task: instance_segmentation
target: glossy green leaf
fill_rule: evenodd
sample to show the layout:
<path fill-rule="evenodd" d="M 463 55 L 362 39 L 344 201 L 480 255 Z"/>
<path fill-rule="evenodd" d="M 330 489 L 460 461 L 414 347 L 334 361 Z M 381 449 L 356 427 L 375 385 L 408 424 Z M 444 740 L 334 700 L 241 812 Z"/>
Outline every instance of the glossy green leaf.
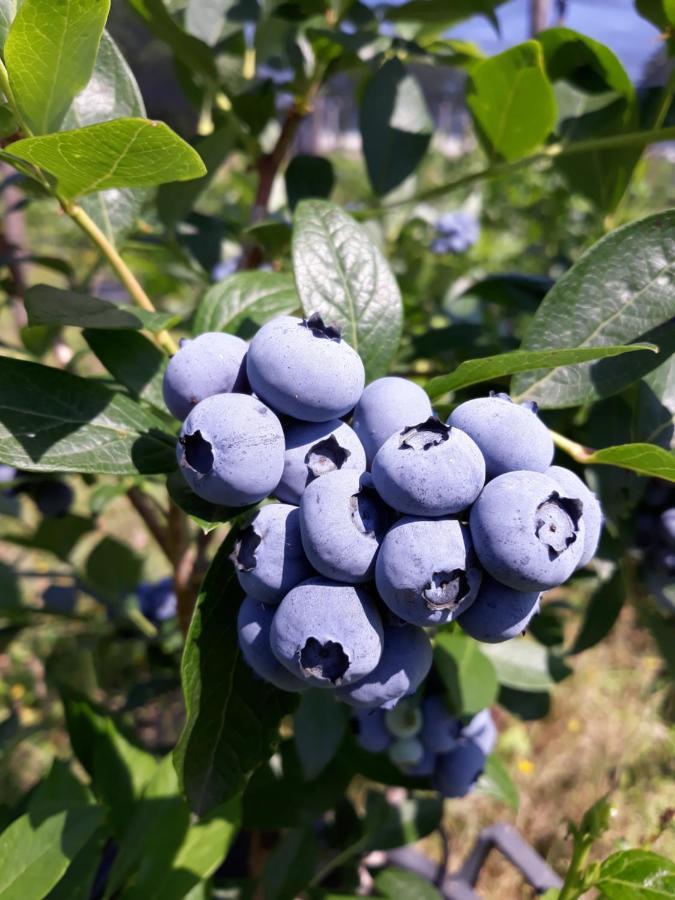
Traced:
<path fill-rule="evenodd" d="M 420 86 L 414 74 L 405 67 L 397 57 L 384 63 L 371 77 L 366 85 L 360 108 L 360 130 L 369 179 L 376 194 L 385 195 L 398 186 L 416 170 L 426 152 L 433 132 L 433 123 Z"/>
<path fill-rule="evenodd" d="M 480 778 L 477 785 L 477 792 L 502 802 L 517 813 L 519 806 L 519 793 L 506 768 L 498 756 L 492 754 L 487 758 L 483 773 Z"/>
<path fill-rule="evenodd" d="M 285 184 L 289 207 L 293 210 L 301 200 L 311 198 L 328 198 L 332 191 L 335 183 L 335 174 L 330 160 L 322 157 L 305 154 L 297 154 L 292 159 L 285 172 Z"/>
<path fill-rule="evenodd" d="M 498 692 L 498 681 L 494 666 L 481 649 L 480 645 L 457 630 L 450 631 L 441 631 L 435 639 L 434 654 L 434 665 L 445 687 L 454 713 L 458 715 L 473 715 L 494 702 Z"/>
<path fill-rule="evenodd" d="M 239 827 L 239 799 L 235 798 L 198 822 L 192 822 L 189 809 L 179 790 L 178 780 L 171 757 L 167 756 L 159 764 L 155 773 L 146 786 L 134 809 L 133 815 L 119 845 L 119 851 L 110 873 L 105 897 L 115 896 L 121 889 L 123 897 L 135 900 L 181 900 L 204 879 L 209 877 L 222 862 Z"/>
<path fill-rule="evenodd" d="M 556 408 L 576 405 L 614 394 L 661 364 L 675 348 L 675 210 L 670 210 L 619 228 L 593 245 L 555 285 L 541 304 L 522 342 L 522 350 L 554 349 L 562 345 L 580 348 L 626 344 L 636 341 L 652 341 L 661 348 L 660 354 L 638 353 L 616 359 L 519 374 L 512 383 L 512 394 L 516 400 L 535 400 L 542 408 Z"/>
<path fill-rule="evenodd" d="M 502 354 L 463 362 L 451 374 L 431 379 L 424 388 L 432 399 L 449 392 L 487 381 L 502 379 L 508 375 L 544 368 L 551 368 L 621 355 L 625 353 L 639 351 L 657 352 L 658 348 L 652 344 L 643 343 L 633 345 L 529 351 L 520 350 Z"/>
<path fill-rule="evenodd" d="M 410 871 L 392 866 L 388 866 L 378 872 L 375 878 L 375 885 L 379 896 L 382 896 L 391 900 L 441 900 L 442 896 L 436 888 L 426 879 Z"/>
<path fill-rule="evenodd" d="M 120 731 L 111 716 L 99 710 L 84 696 L 68 691 L 63 694 L 64 708 L 70 743 L 77 758 L 91 778 L 91 787 L 97 797 L 106 808 L 112 828 L 118 837 L 122 835 L 132 818 L 135 805 L 145 786 L 153 776 L 157 768 L 157 763 L 151 755 L 134 744 Z"/>
<path fill-rule="evenodd" d="M 315 872 L 318 849 L 314 825 L 291 830 L 283 836 L 267 858 L 261 880 L 263 900 L 295 900 L 307 886 Z"/>
<path fill-rule="evenodd" d="M 665 900 L 675 895 L 675 862 L 648 850 L 634 849 L 619 851 L 611 855 L 601 863 L 592 880 L 593 884 L 607 900 Z"/>
<path fill-rule="evenodd" d="M 158 331 L 176 325 L 177 317 L 171 314 L 151 312 L 127 305 L 120 305 L 85 294 L 60 289 L 44 284 L 31 286 L 25 293 L 24 300 L 28 316 L 29 325 L 49 325 L 53 324 L 102 329 L 145 329 L 151 331 Z"/>
<path fill-rule="evenodd" d="M 362 357 L 368 381 L 385 373 L 398 347 L 402 321 L 402 304 L 399 288 L 388 264 L 365 230 L 338 207 L 326 201 L 306 200 L 299 204 L 295 212 L 293 242 L 293 263 L 296 283 L 305 314 L 320 313 L 326 321 L 341 327 L 343 336 Z"/>
<path fill-rule="evenodd" d="M 675 453 L 653 444 L 635 443 L 609 447 L 597 450 L 584 457 L 584 462 L 589 465 L 599 464 L 616 466 L 630 470 L 644 476 L 661 478 L 668 481 L 675 481 Z"/>
<path fill-rule="evenodd" d="M 231 275 L 209 288 L 198 306 L 195 318 L 194 333 L 199 334 L 209 331 L 225 331 L 249 337 L 263 324 L 276 316 L 296 312 L 301 304 L 291 276 L 270 272 L 242 272 Z"/>
<path fill-rule="evenodd" d="M 365 799 L 366 813 L 364 823 L 364 835 L 359 844 L 361 850 L 387 850 L 413 843 L 435 830 L 440 823 L 443 806 L 440 795 L 428 797 L 408 797 L 393 804 L 388 801 L 383 793 L 370 790 Z"/>
<path fill-rule="evenodd" d="M 87 472 L 98 474 L 145 474 L 167 472 L 175 468 L 175 439 L 163 432 L 163 421 L 128 397 L 112 391 L 100 383 L 49 367 L 9 358 L 0 358 L 0 461 L 27 470 L 38 471 Z"/>
<path fill-rule="evenodd" d="M 168 12 L 163 0 L 128 0 L 129 4 L 145 22 L 157 37 L 169 46 L 177 59 L 191 71 L 198 73 L 200 77 L 210 83 L 217 83 L 218 75 L 212 51 L 204 42 L 185 32 Z"/>
<path fill-rule="evenodd" d="M 172 502 L 184 512 L 206 533 L 235 518 L 253 507 L 237 508 L 229 508 L 213 504 L 199 497 L 190 489 L 180 471 L 175 471 L 170 474 L 167 480 L 167 490 Z"/>
<path fill-rule="evenodd" d="M 467 103 L 481 141 L 490 154 L 512 161 L 528 154 L 540 146 L 552 131 L 556 118 L 556 104 L 553 90 L 546 76 L 541 48 L 537 41 L 528 41 L 476 64 L 470 72 L 467 94 Z"/>
<path fill-rule="evenodd" d="M 167 357 L 154 343 L 144 336 L 134 331 L 115 332 L 93 329 L 85 329 L 83 335 L 93 353 L 116 380 L 130 391 L 133 396 L 150 404 L 165 414 L 166 410 L 163 398 L 163 377 L 167 362 Z"/>
<path fill-rule="evenodd" d="M 96 831 L 102 822 L 102 811 L 94 806 L 64 810 L 47 818 L 35 827 L 28 813 L 17 819 L 0 835 L 0 900 L 25 900 L 32 898 L 45 897 L 58 882 L 80 850 Z"/>
<path fill-rule="evenodd" d="M 314 689 L 306 692 L 302 695 L 294 719 L 294 738 L 305 776 L 308 780 L 316 777 L 337 753 L 347 728 L 348 720 L 348 712 L 344 705 L 331 701 L 322 690 Z"/>
<path fill-rule="evenodd" d="M 46 897 L 46 900 L 90 900 L 101 861 L 102 854 L 107 841 L 106 828 L 100 827 L 85 844 L 69 865 L 64 875 Z"/>
<path fill-rule="evenodd" d="M 386 15 L 387 19 L 394 22 L 410 22 L 447 27 L 458 21 L 476 15 L 484 14 L 490 21 L 495 22 L 495 9 L 507 0 L 452 0 L 452 4 L 444 0 L 409 0 L 409 2 L 388 8 Z"/>
<path fill-rule="evenodd" d="M 62 124 L 62 130 L 71 130 L 117 118 L 136 117 L 146 117 L 145 106 L 136 79 L 114 40 L 104 31 L 101 41 L 92 76 L 86 88 L 76 96 Z M 81 204 L 85 210 L 113 243 L 120 243 L 133 227 L 139 214 L 147 192 L 139 189 L 115 188 L 107 191 L 101 191 L 82 199 Z"/>
<path fill-rule="evenodd" d="M 121 118 L 79 129 L 20 140 L 11 145 L 11 156 L 25 160 L 43 168 L 57 179 L 59 193 L 68 200 L 90 193 L 115 188 L 140 188 L 200 177 L 205 174 L 205 168 L 198 153 L 163 123 L 139 118 Z"/>
<path fill-rule="evenodd" d="M 489 659 L 495 668 L 498 680 L 503 685 L 518 690 L 536 692 L 548 690 L 555 683 L 550 671 L 549 656 L 547 649 L 537 642 L 524 637 L 499 644 L 488 644 L 482 645 L 483 652 Z"/>
<path fill-rule="evenodd" d="M 227 17 L 228 11 L 232 10 L 234 15 L 238 20 L 237 10 L 245 7 L 246 3 L 239 0 L 188 0 L 185 12 L 185 27 L 187 32 L 210 46 L 214 46 L 217 42 L 223 31 Z M 257 2 L 253 2 L 252 6 L 257 13 Z"/>
<path fill-rule="evenodd" d="M 581 652 L 596 645 L 608 635 L 614 625 L 622 609 L 625 597 L 625 587 L 621 573 L 618 569 L 611 579 L 603 583 L 591 597 L 585 610 L 582 622 L 571 647 L 567 652 L 571 655 Z"/>
<path fill-rule="evenodd" d="M 12 91 L 21 112 L 33 132 L 37 134 L 46 134 L 58 129 L 74 97 L 87 85 L 93 70 L 101 37 L 110 7 L 110 0 L 22 0 L 7 37 L 4 50 Z"/>
<path fill-rule="evenodd" d="M 275 689 L 255 676 L 241 658 L 237 640 L 236 623 L 238 609 L 243 593 L 238 585 L 229 556 L 235 539 L 232 532 L 219 548 L 203 583 L 193 616 L 183 656 L 182 673 L 187 719 L 173 758 L 191 809 L 201 815 L 236 796 L 243 790 L 252 772 L 270 756 L 278 740 L 277 728 L 281 717 L 293 708 L 296 698 Z"/>
<path fill-rule="evenodd" d="M 3 48 L 12 22 L 15 16 L 17 7 L 17 0 L 0 0 L 0 48 Z"/>
<path fill-rule="evenodd" d="M 37 825 L 52 815 L 67 809 L 81 808 L 93 804 L 93 797 L 87 786 L 73 773 L 69 764 L 56 758 L 52 764 L 51 769 L 30 795 L 27 810 L 33 825 Z"/>

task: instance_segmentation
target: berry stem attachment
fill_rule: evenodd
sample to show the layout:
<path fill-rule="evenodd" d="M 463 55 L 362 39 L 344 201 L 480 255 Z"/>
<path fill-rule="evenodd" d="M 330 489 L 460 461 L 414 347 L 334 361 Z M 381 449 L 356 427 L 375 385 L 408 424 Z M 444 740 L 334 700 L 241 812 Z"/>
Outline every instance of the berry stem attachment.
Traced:
<path fill-rule="evenodd" d="M 552 430 L 550 432 L 556 446 L 560 448 L 578 462 L 583 464 L 591 461 L 596 451 L 592 448 L 585 446 L 570 439 Z"/>
<path fill-rule="evenodd" d="M 74 203 L 61 199 L 61 205 L 64 211 L 97 246 L 105 257 L 136 304 L 143 309 L 149 312 L 156 312 L 155 307 L 138 280 L 126 264 L 117 250 L 98 226 L 82 207 Z M 163 330 L 156 333 L 155 340 L 159 347 L 169 355 L 175 354 L 179 348 L 167 330 Z"/>

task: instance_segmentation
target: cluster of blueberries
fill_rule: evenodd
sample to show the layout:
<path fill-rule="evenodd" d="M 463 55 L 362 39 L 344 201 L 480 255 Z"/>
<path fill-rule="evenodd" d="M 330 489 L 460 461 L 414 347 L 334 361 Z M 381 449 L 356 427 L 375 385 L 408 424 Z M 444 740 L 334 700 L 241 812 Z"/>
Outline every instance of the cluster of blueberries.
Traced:
<path fill-rule="evenodd" d="M 594 555 L 603 522 L 598 500 L 573 472 L 551 464 L 555 447 L 533 404 L 518 405 L 502 394 L 462 402 L 445 423 L 435 416 L 426 393 L 416 384 L 398 377 L 383 377 L 366 386 L 362 360 L 336 329 L 315 314 L 306 319 L 283 315 L 263 325 L 248 344 L 231 334 L 207 333 L 184 343 L 168 364 L 164 384 L 165 401 L 171 413 L 183 421 L 176 450 L 181 473 L 199 498 L 228 507 L 245 507 L 272 496 L 281 502 L 264 504 L 238 535 L 231 559 L 246 596 L 239 611 L 238 630 L 242 654 L 257 674 L 284 690 L 299 691 L 311 686 L 327 688 L 353 707 L 390 709 L 421 685 L 431 668 L 432 649 L 426 628 L 457 620 L 466 633 L 481 641 L 500 642 L 521 634 L 539 607 L 540 592 L 560 584 Z"/>
<path fill-rule="evenodd" d="M 430 692 L 420 703 L 418 697 L 406 697 L 390 710 L 359 710 L 355 713 L 354 724 L 357 742 L 365 749 L 374 753 L 387 753 L 391 761 L 404 773 L 411 776 L 430 777 L 434 788 L 447 797 L 463 797 L 472 789 L 484 769 L 485 760 L 494 748 L 497 732 L 489 709 L 484 709 L 466 722 L 450 713 L 444 694 Z"/>
<path fill-rule="evenodd" d="M 675 615 L 675 489 L 672 484 L 654 479 L 649 485 L 641 502 L 636 519 L 636 544 L 640 551 L 642 572 L 646 586 L 662 611 L 669 615 Z"/>

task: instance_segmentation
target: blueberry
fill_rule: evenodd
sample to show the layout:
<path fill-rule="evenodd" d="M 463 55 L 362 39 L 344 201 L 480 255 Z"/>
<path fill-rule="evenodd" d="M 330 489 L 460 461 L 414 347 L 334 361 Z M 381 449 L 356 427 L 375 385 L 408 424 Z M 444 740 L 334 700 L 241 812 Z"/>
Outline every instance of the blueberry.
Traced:
<path fill-rule="evenodd" d="M 486 756 L 490 754 L 494 748 L 497 737 L 497 732 L 492 715 L 489 709 L 484 709 L 474 715 L 468 724 L 462 728 L 461 736 L 472 740 L 481 750 Z"/>
<path fill-rule="evenodd" d="M 355 406 L 363 390 L 365 379 L 363 364 L 357 353 L 342 339 L 338 330 L 324 323 L 320 316 L 315 314 L 308 319 L 281 316 L 263 325 L 251 341 L 247 359 L 247 374 L 253 390 L 275 410 L 298 419 L 316 422 L 328 421 L 344 416 Z"/>
<path fill-rule="evenodd" d="M 518 636 L 525 631 L 532 617 L 539 612 L 540 594 L 538 590 L 526 592 L 512 589 L 486 575 L 483 580 L 474 603 L 457 620 L 465 633 L 476 640 L 487 643 L 499 643 Z"/>
<path fill-rule="evenodd" d="M 384 641 L 382 655 L 375 669 L 354 685 L 338 690 L 338 696 L 345 702 L 355 707 L 392 709 L 402 697 L 414 693 L 429 673 L 432 662 L 432 649 L 429 639 L 423 629 L 410 625 L 388 625 L 384 631 Z"/>
<path fill-rule="evenodd" d="M 436 222 L 436 230 L 439 236 L 432 242 L 431 247 L 432 252 L 440 254 L 448 253 L 459 254 L 465 252 L 478 241 L 480 233 L 479 223 L 475 216 L 463 210 L 457 210 L 441 215 Z"/>
<path fill-rule="evenodd" d="M 6 465 L 2 464 L 0 467 L 0 484 L 6 484 L 10 482 L 14 481 L 17 476 L 17 470 L 13 467 Z"/>
<path fill-rule="evenodd" d="M 382 503 L 374 490 L 353 470 L 338 470 L 327 474 L 308 485 L 303 495 L 300 507 L 300 522 L 303 544 L 307 557 L 316 570 L 327 577 L 349 583 L 363 582 L 372 578 L 377 551 L 392 518 L 391 511 Z"/>
<path fill-rule="evenodd" d="M 69 485 L 61 481 L 52 479 L 40 479 L 28 482 L 23 486 L 19 486 L 16 493 L 25 492 L 35 503 L 40 513 L 47 518 L 60 518 L 68 514 L 74 498 L 73 492 Z"/>
<path fill-rule="evenodd" d="M 446 699 L 442 694 L 431 694 L 425 698 L 422 704 L 422 726 L 420 737 L 425 747 L 433 753 L 446 753 L 454 746 L 461 733 L 461 721 L 449 711 Z"/>
<path fill-rule="evenodd" d="M 372 466 L 372 475 L 376 488 L 383 500 L 396 510 L 409 515 L 437 517 L 459 512 L 472 504 L 483 486 L 485 478 L 485 466 L 480 450 L 469 436 L 459 429 L 447 427 L 434 416 L 425 421 L 397 432 L 386 440 L 375 456 Z"/>
<path fill-rule="evenodd" d="M 70 586 L 50 585 L 44 592 L 42 596 L 43 604 L 46 609 L 62 613 L 68 615 L 73 613 L 75 609 L 77 597 L 77 592 L 74 586 Z"/>
<path fill-rule="evenodd" d="M 244 659 L 257 675 L 281 689 L 288 691 L 303 691 L 306 687 L 305 682 L 295 677 L 277 660 L 270 647 L 270 631 L 275 613 L 275 607 L 266 604 L 247 596 L 243 600 L 238 613 L 237 626 L 239 645 Z"/>
<path fill-rule="evenodd" d="M 400 763 L 399 766 L 406 775 L 420 777 L 427 777 L 432 776 L 435 770 L 437 758 L 435 753 L 423 747 L 423 753 L 416 763 Z"/>
<path fill-rule="evenodd" d="M 358 437 L 351 428 L 340 420 L 336 419 L 323 423 L 313 423 L 293 422 L 285 427 L 285 453 L 284 470 L 280 481 L 275 491 L 275 495 L 284 502 L 298 504 L 307 485 L 319 477 L 335 470 L 353 470 L 362 474 L 366 469 L 366 459 L 363 447 Z"/>
<path fill-rule="evenodd" d="M 376 562 L 376 581 L 379 594 L 391 610 L 403 620 L 420 626 L 439 625 L 453 620 L 473 602 L 481 582 L 482 573 L 473 552 L 469 530 L 453 518 L 431 519 L 405 517 L 393 525 L 384 538 Z"/>
<path fill-rule="evenodd" d="M 235 566 L 238 581 L 246 593 L 262 602 L 278 603 L 286 593 L 301 582 L 311 577 L 314 573 L 304 554 L 300 533 L 299 514 L 297 507 L 284 504 L 273 503 L 264 506 L 258 511 L 249 525 L 242 529 L 238 536 L 231 558 Z"/>
<path fill-rule="evenodd" d="M 154 623 L 166 621 L 176 616 L 177 612 L 177 600 L 173 578 L 167 577 L 155 583 L 145 584 L 140 584 L 137 589 L 140 610 L 145 618 Z"/>
<path fill-rule="evenodd" d="M 394 740 L 388 750 L 388 754 L 392 762 L 401 768 L 405 768 L 419 764 L 424 757 L 425 753 L 424 747 L 418 739 L 414 737 L 407 737 Z"/>
<path fill-rule="evenodd" d="M 164 401 L 171 414 L 182 422 L 197 403 L 216 394 L 248 391 L 245 359 L 248 347 L 245 341 L 233 335 L 219 332 L 209 332 L 192 339 L 183 340 L 177 353 L 169 360 L 163 380 Z"/>
<path fill-rule="evenodd" d="M 472 739 L 460 738 L 454 745 L 450 751 L 438 757 L 436 768 L 433 778 L 434 786 L 444 797 L 457 798 L 462 797 L 469 793 L 484 770 L 486 756 L 480 748 Z"/>
<path fill-rule="evenodd" d="M 217 394 L 200 402 L 189 414 L 182 428 L 177 448 L 177 456 L 181 472 L 193 491 L 204 500 L 227 506 L 242 506 L 260 501 L 276 488 L 283 470 L 284 439 L 281 425 L 275 414 L 260 401 L 247 394 Z"/>
<path fill-rule="evenodd" d="M 660 517 L 660 524 L 661 532 L 667 542 L 671 547 L 675 547 L 675 508 L 670 508 L 663 512 Z"/>
<path fill-rule="evenodd" d="M 357 744 L 372 753 L 385 752 L 392 741 L 392 737 L 385 724 L 383 711 L 378 709 L 357 710 L 353 721 Z"/>
<path fill-rule="evenodd" d="M 576 568 L 584 550 L 585 532 L 582 500 L 577 496 L 571 496 L 547 475 L 529 471 L 516 471 L 503 474 L 487 484 L 471 510 L 470 527 L 474 547 L 481 563 L 493 578 L 518 591 L 540 591 L 562 584 Z"/>
<path fill-rule="evenodd" d="M 567 495 L 579 498 L 583 505 L 583 517 L 585 528 L 584 549 L 577 567 L 581 567 L 590 562 L 596 552 L 604 522 L 601 506 L 596 496 L 575 473 L 563 467 L 555 465 L 549 468 L 545 473 L 557 482 Z"/>
<path fill-rule="evenodd" d="M 376 453 L 391 435 L 403 429 L 411 422 L 421 422 L 433 415 L 430 401 L 424 390 L 412 381 L 398 377 L 383 377 L 366 386 L 354 410 L 352 426 L 362 443 L 366 453 L 368 464 L 371 465 Z"/>
<path fill-rule="evenodd" d="M 396 706 L 385 713 L 385 721 L 387 728 L 392 736 L 399 738 L 406 738 L 418 735 L 422 726 L 422 715 L 416 698 L 403 698 Z"/>
<path fill-rule="evenodd" d="M 495 394 L 489 397 L 473 399 L 460 404 L 452 413 L 447 423 L 461 429 L 473 439 L 480 449 L 485 460 L 487 480 L 509 471 L 522 470 L 545 472 L 553 459 L 554 447 L 550 432 L 536 414 L 536 406 L 529 404 L 520 405 L 513 403 L 506 394 Z"/>
<path fill-rule="evenodd" d="M 334 688 L 353 683 L 369 674 L 377 665 L 381 657 L 383 641 L 383 626 L 374 602 L 364 590 L 350 585 L 340 584 L 321 578 L 313 578 L 295 587 L 281 601 L 273 620 L 270 637 L 272 649 L 276 657 L 292 673 L 313 686 Z"/>

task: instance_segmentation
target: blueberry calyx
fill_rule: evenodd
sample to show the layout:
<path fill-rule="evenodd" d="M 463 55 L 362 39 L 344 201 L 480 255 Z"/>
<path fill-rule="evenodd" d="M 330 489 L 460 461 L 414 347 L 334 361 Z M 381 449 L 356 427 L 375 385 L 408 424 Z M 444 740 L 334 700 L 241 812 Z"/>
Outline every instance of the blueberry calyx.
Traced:
<path fill-rule="evenodd" d="M 230 559 L 238 571 L 245 572 L 250 572 L 255 568 L 257 563 L 255 551 L 261 543 L 262 537 L 255 530 L 254 525 L 249 525 L 243 529 L 237 539 L 232 553 Z"/>
<path fill-rule="evenodd" d="M 414 426 L 410 426 L 401 431 L 399 449 L 427 450 L 448 440 L 450 432 L 450 427 L 441 422 L 436 416 L 430 416 L 426 421 Z"/>
<path fill-rule="evenodd" d="M 213 452 L 211 443 L 203 437 L 200 430 L 198 430 L 191 434 L 186 434 L 179 439 L 185 451 L 185 458 L 187 465 L 195 471 L 201 474 L 207 474 L 212 471 L 214 462 Z"/>
<path fill-rule="evenodd" d="M 555 491 L 537 507 L 535 522 L 535 533 L 538 539 L 547 547 L 550 560 L 554 560 L 576 541 L 578 533 L 578 528 L 583 509 L 583 504 L 579 499 L 563 498 Z"/>
<path fill-rule="evenodd" d="M 329 437 L 314 444 L 309 450 L 304 460 L 312 477 L 311 479 L 341 468 L 351 455 L 350 451 L 340 445 L 333 433 Z"/>
<path fill-rule="evenodd" d="M 339 327 L 325 324 L 322 317 L 319 313 L 314 313 L 307 319 L 303 319 L 300 325 L 309 329 L 315 337 L 333 340 L 337 342 L 341 342 L 341 331 Z"/>
<path fill-rule="evenodd" d="M 339 683 L 349 668 L 349 659 L 339 642 L 328 640 L 323 643 L 314 637 L 309 637 L 300 653 L 300 663 L 304 672 L 308 675 L 329 681 L 334 685 Z"/>
<path fill-rule="evenodd" d="M 455 569 L 449 572 L 434 572 L 422 590 L 422 595 L 429 610 L 451 609 L 459 605 L 469 592 L 470 587 L 465 570 Z"/>

